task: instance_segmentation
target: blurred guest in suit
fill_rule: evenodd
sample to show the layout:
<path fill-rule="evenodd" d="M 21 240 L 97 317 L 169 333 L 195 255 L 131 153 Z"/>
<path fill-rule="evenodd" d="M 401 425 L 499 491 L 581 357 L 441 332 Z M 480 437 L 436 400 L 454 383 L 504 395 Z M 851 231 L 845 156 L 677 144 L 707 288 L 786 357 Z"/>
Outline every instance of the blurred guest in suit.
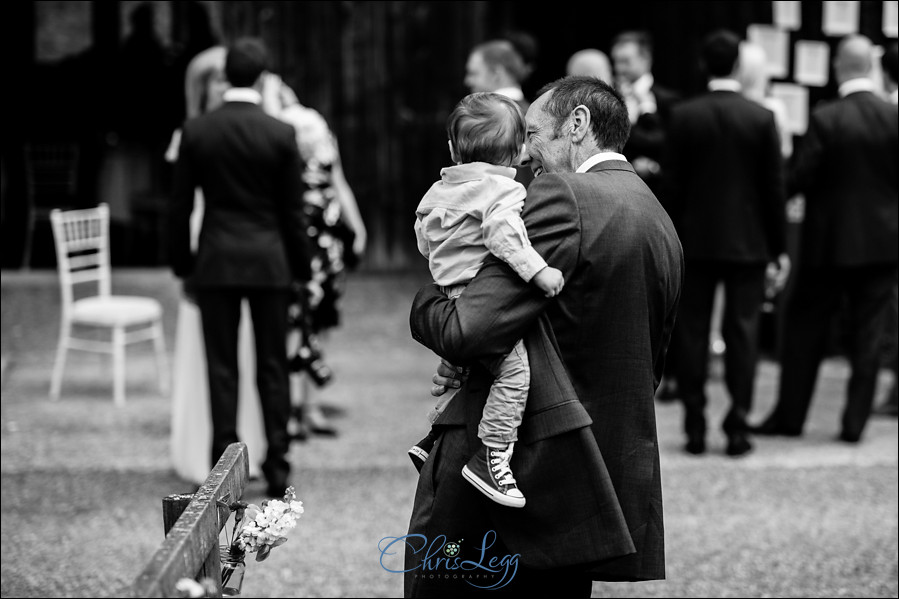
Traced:
<path fill-rule="evenodd" d="M 899 386 L 899 329 L 899 285 L 894 285 L 890 302 L 889 315 L 886 327 L 888 338 L 886 353 L 884 360 L 887 369 L 891 371 L 892 381 L 886 392 L 886 396 L 882 403 L 875 408 L 875 412 L 880 415 L 899 416 L 899 396 L 896 391 Z M 881 60 L 885 90 L 888 99 L 894 106 L 899 105 L 899 43 L 893 41 L 886 49 Z"/>
<path fill-rule="evenodd" d="M 302 162 L 292 126 L 266 114 L 259 105 L 268 52 L 259 40 L 244 37 L 228 47 L 224 73 L 232 87 L 224 92 L 222 107 L 185 122 L 175 170 L 175 187 L 169 221 L 169 258 L 176 276 L 190 279 L 202 320 L 212 418 L 211 462 L 215 463 L 229 444 L 238 441 L 237 418 L 239 380 L 238 339 L 242 300 L 247 298 L 252 316 L 256 355 L 256 377 L 268 449 L 262 467 L 270 496 L 281 497 L 289 483 L 290 464 L 287 459 L 289 437 L 287 428 L 291 406 L 286 345 L 289 290 L 294 282 L 306 283 L 310 278 L 310 253 L 303 207 Z M 195 257 L 191 248 L 190 221 L 197 186 L 202 190 L 206 208 Z"/>
<path fill-rule="evenodd" d="M 613 41 L 611 53 L 614 69 L 615 84 L 625 100 L 631 125 L 630 135 L 623 152 L 637 172 L 655 192 L 659 192 L 661 180 L 660 161 L 665 143 L 665 129 L 672 108 L 680 99 L 680 94 L 656 83 L 652 74 L 652 42 L 648 33 L 639 31 L 627 31 L 619 34 Z"/>
<path fill-rule="evenodd" d="M 482 43 L 474 47 L 469 54 L 466 64 L 465 86 L 472 92 L 493 92 L 506 96 L 517 103 L 523 114 L 527 112 L 529 105 L 522 88 L 522 83 L 530 74 L 529 68 L 521 54 L 517 51 L 515 46 L 509 39 L 494 39 Z M 531 169 L 518 165 L 515 180 L 527 187 L 533 178 Z"/>
<path fill-rule="evenodd" d="M 179 477 L 198 485 L 202 484 L 215 464 L 209 460 L 213 432 L 201 314 L 190 286 L 185 279 L 185 291 L 178 306 L 171 413 L 170 448 L 172 464 Z M 261 407 L 253 376 L 254 365 L 253 330 L 248 302 L 244 299 L 239 334 L 238 367 L 240 371 L 237 414 L 237 433 L 240 441 L 247 445 L 250 478 L 259 478 L 266 453 L 266 444 Z M 223 94 L 230 86 L 224 74 L 227 47 L 222 45 L 208 48 L 196 54 L 186 67 L 183 87 L 186 100 L 186 116 L 191 119 L 218 108 L 223 102 Z M 191 248 L 195 254 L 201 231 L 205 202 L 201 191 L 196 188 L 193 211 L 190 218 Z M 174 134 L 165 159 L 172 163 L 177 162 L 182 131 L 180 127 Z"/>
<path fill-rule="evenodd" d="M 524 60 L 509 40 L 497 39 L 484 42 L 471 49 L 466 65 L 466 74 L 464 82 L 471 92 L 494 92 L 508 97 L 517 103 L 524 114 L 529 105 L 522 90 L 521 83 L 529 72 Z"/>
<path fill-rule="evenodd" d="M 539 42 L 535 36 L 526 30 L 514 29 L 503 32 L 500 38 L 511 42 L 515 50 L 522 58 L 525 68 L 522 76 L 520 82 L 525 98 L 533 97 L 533 95 L 542 84 L 536 84 L 533 79 L 534 73 L 539 67 L 540 46 Z"/>
<path fill-rule="evenodd" d="M 680 94 L 655 82 L 652 72 L 653 49 L 650 35 L 643 31 L 623 31 L 612 40 L 611 53 L 614 70 L 615 87 L 620 91 L 625 100 L 631 125 L 630 134 L 623 152 L 638 174 L 647 184 L 664 206 L 667 202 L 664 196 L 663 173 L 660 164 L 665 144 L 667 122 L 672 108 L 680 99 Z M 666 364 L 665 375 L 657 394 L 658 400 L 671 401 L 679 396 L 675 372 L 677 357 L 676 352 L 670 352 Z"/>
<path fill-rule="evenodd" d="M 670 214 L 683 244 L 686 263 L 685 281 L 672 350 L 677 353 L 676 374 L 685 413 L 686 451 L 700 455 L 706 449 L 705 388 L 708 376 L 709 333 L 716 286 L 724 284 L 722 333 L 727 349 L 725 356 L 725 382 L 732 402 L 722 425 L 727 438 L 726 453 L 734 457 L 751 451 L 746 419 L 751 407 L 758 352 L 758 330 L 765 288 L 766 268 L 770 263 L 781 287 L 789 271 L 789 260 L 785 252 L 784 167 L 773 113 L 741 95 L 736 75 L 740 39 L 730 31 L 719 30 L 706 37 L 701 50 L 701 61 L 708 78 L 708 93 L 680 103 L 672 111 L 664 165 Z"/>
<path fill-rule="evenodd" d="M 852 444 L 860 440 L 872 407 L 886 328 L 890 298 L 896 282 L 899 245 L 899 123 L 896 107 L 882 100 L 870 76 L 873 67 L 872 44 L 868 38 L 856 34 L 841 39 L 833 62 L 840 98 L 816 107 L 810 117 L 808 130 L 798 147 L 789 174 L 790 193 L 805 193 L 806 210 L 802 228 L 795 287 L 785 306 L 779 393 L 776 405 L 756 431 L 760 434 L 798 436 L 802 434 L 825 347 L 829 320 L 844 298 L 849 312 L 848 353 L 851 369 L 839 438 Z"/>
<path fill-rule="evenodd" d="M 570 56 L 566 65 L 566 74 L 577 76 L 591 76 L 596 77 L 606 83 L 612 84 L 613 80 L 612 69 L 608 56 L 600 50 L 593 48 L 587 48 L 576 52 Z"/>

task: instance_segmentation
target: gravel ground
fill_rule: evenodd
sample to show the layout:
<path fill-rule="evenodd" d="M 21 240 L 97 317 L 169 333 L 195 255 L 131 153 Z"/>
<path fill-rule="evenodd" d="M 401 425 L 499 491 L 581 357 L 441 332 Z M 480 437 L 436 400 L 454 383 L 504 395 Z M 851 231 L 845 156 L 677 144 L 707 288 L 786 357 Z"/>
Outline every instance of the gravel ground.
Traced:
<path fill-rule="evenodd" d="M 118 409 L 113 404 L 108 360 L 88 354 L 71 355 L 60 402 L 48 400 L 49 375 L 58 327 L 59 302 L 55 272 L 2 272 L 2 422 L 0 426 L 1 597 L 120 597 L 162 540 L 161 497 L 190 491 L 192 486 L 178 479 L 169 466 L 170 401 L 156 392 L 154 362 L 149 348 L 129 348 L 128 405 Z M 680 406 L 657 403 L 662 465 L 668 580 L 648 584 L 594 584 L 594 597 L 897 597 L 899 537 L 897 454 L 897 420 L 873 418 L 860 445 L 849 446 L 835 442 L 847 372 L 846 363 L 836 358 L 825 363 L 806 435 L 803 439 L 758 439 L 755 452 L 736 461 L 723 456 L 724 437 L 716 431 L 709 435 L 710 454 L 698 458 L 681 453 Z M 404 452 L 424 431 L 434 355 L 409 338 L 408 308 L 417 286 L 428 281 L 425 273 L 386 275 L 363 273 L 352 276 L 345 303 L 344 322 L 325 350 L 337 377 L 325 391 L 326 403 L 342 433 L 336 438 L 314 438 L 291 448 L 294 480 L 307 511 L 289 540 L 264 563 L 249 562 L 243 592 L 246 597 L 402 597 L 402 579 L 379 566 L 378 540 L 404 534 L 410 513 L 416 474 Z M 122 270 L 115 271 L 114 292 L 153 295 L 164 302 L 169 351 L 174 337 L 178 287 L 164 270 Z M 755 419 L 766 413 L 774 394 L 778 365 L 763 361 L 758 377 Z M 710 383 L 710 422 L 720 422 L 726 402 L 718 380 Z M 262 500 L 263 482 L 250 482 L 245 499 Z"/>

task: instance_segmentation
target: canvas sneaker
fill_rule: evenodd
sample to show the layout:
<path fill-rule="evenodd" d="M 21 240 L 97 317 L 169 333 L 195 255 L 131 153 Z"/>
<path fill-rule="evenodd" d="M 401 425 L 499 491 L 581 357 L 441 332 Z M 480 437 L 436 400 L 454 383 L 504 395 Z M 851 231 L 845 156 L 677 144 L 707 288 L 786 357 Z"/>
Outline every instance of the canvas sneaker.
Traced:
<path fill-rule="evenodd" d="M 506 450 L 488 447 L 484 444 L 462 469 L 463 477 L 474 486 L 493 501 L 502 505 L 510 507 L 521 508 L 525 506 L 525 497 L 518 488 L 510 467 L 510 461 L 512 454 L 514 443 L 510 443 Z"/>
<path fill-rule="evenodd" d="M 420 473 L 436 441 L 436 436 L 432 430 L 421 440 L 408 450 L 408 453 L 416 469 L 417 469 Z"/>

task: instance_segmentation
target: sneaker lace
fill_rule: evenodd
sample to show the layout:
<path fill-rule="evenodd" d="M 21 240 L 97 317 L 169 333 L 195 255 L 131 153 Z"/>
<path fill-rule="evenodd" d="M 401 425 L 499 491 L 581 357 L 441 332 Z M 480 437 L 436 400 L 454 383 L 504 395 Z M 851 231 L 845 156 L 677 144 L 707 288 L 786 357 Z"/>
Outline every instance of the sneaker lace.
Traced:
<path fill-rule="evenodd" d="M 504 451 L 496 449 L 490 449 L 490 455 L 491 469 L 494 473 L 494 477 L 500 485 L 511 485 L 516 483 L 510 468 L 510 461 L 513 451 L 514 443 L 510 443 L 509 447 Z"/>

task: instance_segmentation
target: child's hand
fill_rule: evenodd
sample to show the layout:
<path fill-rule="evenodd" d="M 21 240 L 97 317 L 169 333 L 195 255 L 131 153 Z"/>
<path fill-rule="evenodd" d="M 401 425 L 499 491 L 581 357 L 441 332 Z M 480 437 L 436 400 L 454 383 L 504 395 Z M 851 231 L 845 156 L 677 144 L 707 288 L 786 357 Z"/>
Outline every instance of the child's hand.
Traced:
<path fill-rule="evenodd" d="M 564 285 L 564 277 L 561 271 L 555 268 L 547 266 L 538 272 L 533 278 L 533 282 L 542 290 L 546 293 L 546 297 L 554 297 L 560 293 Z"/>

